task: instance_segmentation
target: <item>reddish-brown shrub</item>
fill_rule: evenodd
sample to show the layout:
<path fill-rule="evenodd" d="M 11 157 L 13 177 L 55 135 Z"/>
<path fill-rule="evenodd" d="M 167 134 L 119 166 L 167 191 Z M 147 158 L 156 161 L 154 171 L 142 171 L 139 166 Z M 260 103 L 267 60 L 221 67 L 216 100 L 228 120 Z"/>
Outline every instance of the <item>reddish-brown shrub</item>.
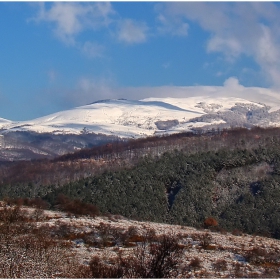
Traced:
<path fill-rule="evenodd" d="M 124 244 L 124 246 L 128 248 L 135 247 L 138 245 L 134 242 L 127 242 L 127 240 Z"/>
<path fill-rule="evenodd" d="M 127 241 L 130 242 L 143 242 L 147 239 L 143 236 L 139 235 L 135 234 L 135 235 L 130 236 Z"/>
<path fill-rule="evenodd" d="M 27 215 L 26 211 L 21 208 L 22 207 L 16 206 L 4 206 L 4 207 L 0 209 L 0 221 L 4 222 L 4 224 L 14 223 L 17 222 L 26 221 L 30 218 Z"/>
<path fill-rule="evenodd" d="M 5 198 L 4 200 L 7 205 L 10 205 L 23 206 L 23 205 L 37 208 L 42 209 L 47 209 L 49 208 L 49 204 L 45 201 L 39 197 L 33 198 L 23 198 L 19 197 L 21 198 Z"/>
<path fill-rule="evenodd" d="M 40 228 L 29 219 L 29 215 L 27 211 L 23 211 L 20 207 L 16 206 L 9 207 L 7 206 L 0 210 L 2 221 L 0 225 L 0 278 L 55 278 L 59 277 L 64 278 L 70 278 L 75 270 L 77 265 L 73 256 L 69 249 L 70 244 L 64 241 L 58 240 L 51 237 L 51 229 L 47 226 Z"/>
<path fill-rule="evenodd" d="M 232 232 L 233 235 L 238 236 L 242 236 L 242 231 L 237 229 L 234 229 Z"/>
<path fill-rule="evenodd" d="M 60 210 L 72 213 L 78 215 L 88 215 L 94 217 L 98 215 L 99 215 L 99 211 L 97 207 L 96 206 L 91 204 L 85 203 L 78 199 L 73 199 L 73 200 L 62 194 L 59 194 L 57 198 L 57 202 L 58 204 L 57 206 Z"/>
<path fill-rule="evenodd" d="M 204 227 L 207 228 L 215 227 L 219 225 L 218 224 L 217 220 L 212 217 L 207 217 L 209 218 L 205 219 L 204 223 Z"/>

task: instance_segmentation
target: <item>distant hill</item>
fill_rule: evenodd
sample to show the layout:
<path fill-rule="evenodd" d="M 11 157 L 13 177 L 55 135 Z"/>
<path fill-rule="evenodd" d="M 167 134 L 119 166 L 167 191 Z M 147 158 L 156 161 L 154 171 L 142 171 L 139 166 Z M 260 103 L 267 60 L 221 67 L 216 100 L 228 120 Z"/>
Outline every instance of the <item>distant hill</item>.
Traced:
<path fill-rule="evenodd" d="M 141 100 L 112 99 L 96 101 L 91 104 L 56 113 L 29 121 L 16 122 L 0 119 L 0 133 L 1 137 L 0 150 L 0 160 L 17 160 L 41 158 L 51 158 L 71 152 L 116 141 L 124 141 L 128 139 L 143 138 L 150 136 L 157 136 L 185 132 L 200 133 L 237 127 L 251 128 L 256 127 L 280 127 L 280 102 L 268 105 L 235 97 L 223 97 L 212 94 L 210 96 L 199 96 L 183 98 L 149 98 Z"/>

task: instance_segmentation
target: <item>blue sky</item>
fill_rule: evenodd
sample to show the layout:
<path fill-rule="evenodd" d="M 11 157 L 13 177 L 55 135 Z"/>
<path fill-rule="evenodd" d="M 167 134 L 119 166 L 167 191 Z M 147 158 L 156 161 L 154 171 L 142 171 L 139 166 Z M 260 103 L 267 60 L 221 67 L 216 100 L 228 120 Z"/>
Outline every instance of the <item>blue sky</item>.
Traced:
<path fill-rule="evenodd" d="M 141 99 L 147 97 L 175 96 L 177 86 L 222 86 L 229 78 L 234 77 L 242 86 L 251 87 L 280 88 L 280 3 L 261 2 L 104 2 L 0 2 L 0 117 L 12 120 L 26 120 L 89 103 L 100 99 L 115 98 Z M 153 88 L 168 87 L 169 92 L 156 90 L 153 96 Z"/>

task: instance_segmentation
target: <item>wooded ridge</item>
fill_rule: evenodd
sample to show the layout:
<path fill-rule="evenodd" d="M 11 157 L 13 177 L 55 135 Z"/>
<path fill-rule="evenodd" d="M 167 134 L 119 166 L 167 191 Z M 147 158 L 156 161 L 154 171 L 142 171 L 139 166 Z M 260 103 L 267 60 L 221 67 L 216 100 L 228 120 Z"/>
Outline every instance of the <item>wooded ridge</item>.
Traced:
<path fill-rule="evenodd" d="M 62 193 L 73 199 L 77 198 L 83 201 L 97 206 L 102 213 L 120 214 L 133 219 L 172 223 L 197 227 L 202 226 L 206 218 L 213 217 L 217 220 L 220 229 L 231 230 L 235 229 L 249 233 L 256 233 L 280 238 L 280 186 L 280 143 L 279 138 L 280 132 L 279 128 L 262 129 L 257 128 L 250 130 L 243 129 L 227 130 L 201 135 L 188 135 L 184 134 L 165 137 L 157 137 L 107 145 L 99 148 L 90 149 L 52 160 L 15 163 L 1 166 L 1 184 L 0 193 L 1 197 L 40 197 L 47 201 L 51 208 L 55 205 L 58 195 Z"/>

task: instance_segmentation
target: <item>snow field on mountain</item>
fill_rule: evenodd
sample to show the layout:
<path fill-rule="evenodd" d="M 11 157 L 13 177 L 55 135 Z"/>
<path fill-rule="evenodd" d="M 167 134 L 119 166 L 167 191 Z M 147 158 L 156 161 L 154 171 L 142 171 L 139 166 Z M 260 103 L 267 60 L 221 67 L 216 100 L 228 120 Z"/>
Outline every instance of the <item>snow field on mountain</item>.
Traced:
<path fill-rule="evenodd" d="M 150 136 L 156 134 L 172 133 L 188 131 L 195 127 L 202 127 L 206 125 L 224 123 L 223 120 L 214 119 L 207 122 L 189 122 L 189 120 L 210 113 L 224 112 L 239 104 L 251 106 L 263 107 L 263 105 L 240 98 L 230 97 L 199 96 L 184 98 L 148 98 L 141 100 L 123 100 L 125 99 L 99 101 L 91 104 L 56 113 L 29 121 L 13 122 L 6 120 L 0 119 L 0 128 L 5 129 L 4 133 L 8 131 L 33 131 L 41 133 L 76 134 L 87 132 L 99 133 L 107 135 L 116 135 L 120 137 L 137 137 Z M 159 121 L 164 122 L 171 121 L 175 121 L 178 123 L 166 129 L 159 129 L 156 123 Z"/>
<path fill-rule="evenodd" d="M 3 125 L 4 126 L 11 123 L 12 122 L 8 120 L 3 118 L 0 118 L 0 129 Z"/>

